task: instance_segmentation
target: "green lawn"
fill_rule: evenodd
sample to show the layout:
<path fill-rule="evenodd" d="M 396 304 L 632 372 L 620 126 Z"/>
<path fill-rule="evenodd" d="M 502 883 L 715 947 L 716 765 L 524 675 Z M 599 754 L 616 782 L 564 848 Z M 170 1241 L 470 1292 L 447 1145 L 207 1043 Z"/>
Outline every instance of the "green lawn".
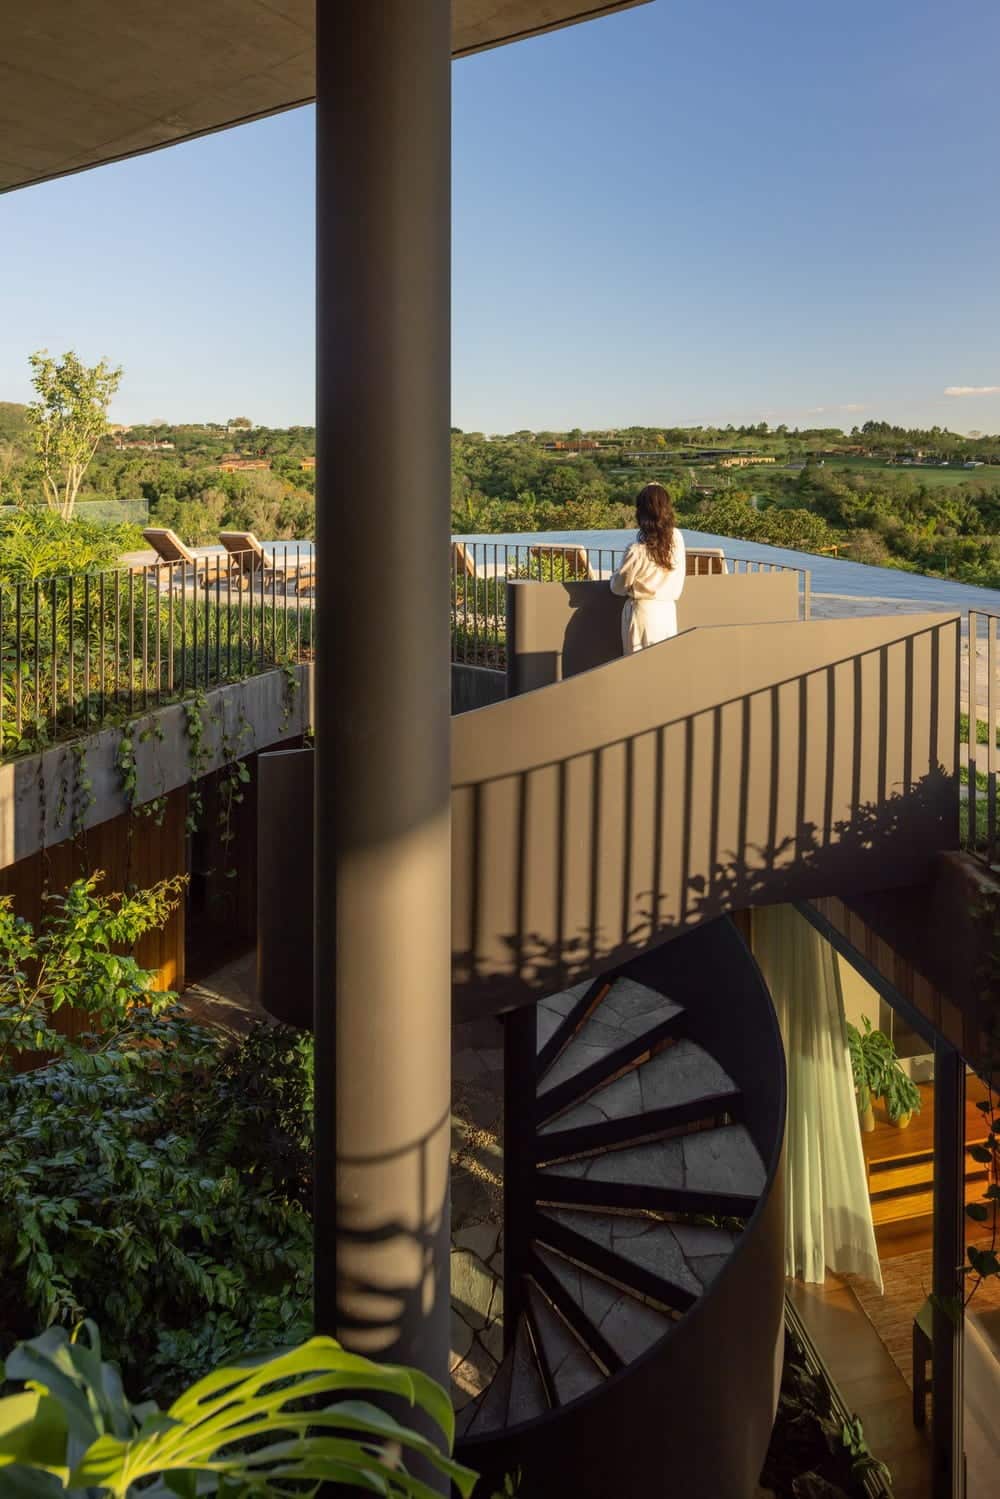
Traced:
<path fill-rule="evenodd" d="M 824 459 L 827 468 L 838 468 L 859 471 L 875 471 L 895 476 L 908 475 L 928 484 L 952 484 L 991 480 L 1000 486 L 1000 467 L 989 465 L 974 469 L 964 469 L 961 465 L 946 467 L 912 464 L 887 464 L 877 459 L 858 457 L 835 457 Z"/>

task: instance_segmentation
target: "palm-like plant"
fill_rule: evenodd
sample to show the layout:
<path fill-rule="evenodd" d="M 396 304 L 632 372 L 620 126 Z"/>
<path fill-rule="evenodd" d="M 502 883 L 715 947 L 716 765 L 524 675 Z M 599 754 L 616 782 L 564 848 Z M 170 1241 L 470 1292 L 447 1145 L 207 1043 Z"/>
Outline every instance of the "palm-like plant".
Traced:
<path fill-rule="evenodd" d="M 6 1378 L 25 1381 L 25 1390 L 0 1400 L 0 1487 L 6 1499 L 51 1499 L 66 1492 L 112 1499 L 193 1499 L 208 1494 L 240 1499 L 254 1496 L 315 1495 L 325 1483 L 382 1495 L 384 1499 L 436 1499 L 436 1491 L 405 1468 L 403 1452 L 413 1453 L 450 1480 L 464 1499 L 471 1494 L 477 1475 L 450 1459 L 455 1421 L 448 1393 L 417 1370 L 375 1363 L 346 1351 L 330 1338 L 316 1336 L 294 1350 L 217 1369 L 188 1390 L 164 1413 L 153 1403 L 131 1406 L 116 1368 L 102 1361 L 97 1327 L 86 1322 L 87 1340 L 69 1338 L 63 1328 L 52 1328 L 16 1349 L 6 1361 Z M 443 1437 L 443 1445 L 397 1421 L 378 1405 L 354 1397 L 359 1392 L 400 1398 L 421 1410 Z"/>

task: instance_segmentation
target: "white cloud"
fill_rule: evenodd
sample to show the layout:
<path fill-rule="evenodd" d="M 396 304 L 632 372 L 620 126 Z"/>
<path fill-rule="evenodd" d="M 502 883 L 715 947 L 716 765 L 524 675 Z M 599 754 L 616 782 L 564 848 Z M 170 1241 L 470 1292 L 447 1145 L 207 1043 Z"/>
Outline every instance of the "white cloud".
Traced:
<path fill-rule="evenodd" d="M 853 402 L 830 406 L 821 405 L 806 409 L 805 415 L 816 415 L 833 412 L 857 413 L 866 409 L 863 403 Z"/>
<path fill-rule="evenodd" d="M 957 385 L 946 387 L 943 393 L 947 396 L 958 397 L 970 397 L 1000 394 L 1000 385 L 970 386 L 961 386 Z"/>

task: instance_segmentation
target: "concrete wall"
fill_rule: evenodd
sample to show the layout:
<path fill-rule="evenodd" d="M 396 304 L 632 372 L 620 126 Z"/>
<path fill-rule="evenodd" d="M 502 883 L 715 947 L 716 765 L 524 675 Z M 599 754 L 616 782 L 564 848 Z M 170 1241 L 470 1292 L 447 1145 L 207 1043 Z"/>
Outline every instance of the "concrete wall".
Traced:
<path fill-rule="evenodd" d="M 747 625 L 691 630 L 661 645 L 452 721 L 453 939 L 455 1011 L 471 1018 L 573 984 L 729 909 L 822 895 L 888 889 L 928 878 L 935 855 L 959 842 L 956 749 L 958 616 L 930 615 Z"/>
<path fill-rule="evenodd" d="M 567 678 L 620 657 L 623 599 L 612 594 L 606 582 L 541 583 L 532 581 L 508 584 L 508 691 L 510 696 Z M 799 574 L 793 572 L 689 576 L 677 608 L 679 632 L 707 626 L 761 624 L 800 620 Z"/>
<path fill-rule="evenodd" d="M 453 663 L 451 669 L 451 710 L 453 715 L 488 706 L 503 699 L 506 695 L 506 677 L 504 672 L 460 663 Z"/>
<path fill-rule="evenodd" d="M 136 764 L 136 803 L 141 805 L 186 785 L 192 778 L 186 707 L 177 704 L 137 714 L 126 726 L 102 730 L 75 743 L 86 745 L 82 763 L 69 742 L 0 766 L 0 870 L 71 837 L 76 829 L 94 827 L 129 810 L 118 761 L 124 732 L 132 739 Z M 291 692 L 284 671 L 277 670 L 207 692 L 202 713 L 204 723 L 202 775 L 217 769 L 231 757 L 234 744 L 239 756 L 300 736 L 312 725 L 312 667 L 308 664 L 295 668 L 296 688 Z M 85 792 L 79 782 L 86 777 L 92 784 Z"/>

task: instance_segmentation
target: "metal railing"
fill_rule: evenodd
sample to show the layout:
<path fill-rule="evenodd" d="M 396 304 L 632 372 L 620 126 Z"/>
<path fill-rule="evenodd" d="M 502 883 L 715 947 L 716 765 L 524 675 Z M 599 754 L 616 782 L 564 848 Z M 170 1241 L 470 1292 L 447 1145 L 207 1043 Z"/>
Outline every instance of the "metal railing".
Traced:
<path fill-rule="evenodd" d="M 532 579 L 546 582 L 609 581 L 620 564 L 626 548 L 588 547 L 571 543 L 495 543 L 481 542 L 452 542 L 450 579 L 452 662 L 503 670 L 506 664 L 506 582 Z M 772 562 L 735 557 L 714 549 L 688 549 L 688 575 L 707 575 L 723 572 L 739 574 L 791 572 L 799 575 L 804 616 L 808 617 L 810 576 L 807 570 Z"/>
<path fill-rule="evenodd" d="M 999 616 L 970 610 L 963 682 L 962 721 L 960 726 L 963 790 L 961 825 L 963 847 L 995 864 L 1000 854 L 997 811 L 998 735 L 998 712 L 1000 705 L 997 676 L 1000 663 L 998 636 Z"/>
<path fill-rule="evenodd" d="M 94 729 L 208 688 L 308 657 L 313 646 L 314 568 L 311 554 L 294 544 L 264 550 L 198 557 L 195 562 L 158 562 L 86 575 L 15 581 L 0 574 L 0 758 L 7 758 L 73 734 Z"/>

